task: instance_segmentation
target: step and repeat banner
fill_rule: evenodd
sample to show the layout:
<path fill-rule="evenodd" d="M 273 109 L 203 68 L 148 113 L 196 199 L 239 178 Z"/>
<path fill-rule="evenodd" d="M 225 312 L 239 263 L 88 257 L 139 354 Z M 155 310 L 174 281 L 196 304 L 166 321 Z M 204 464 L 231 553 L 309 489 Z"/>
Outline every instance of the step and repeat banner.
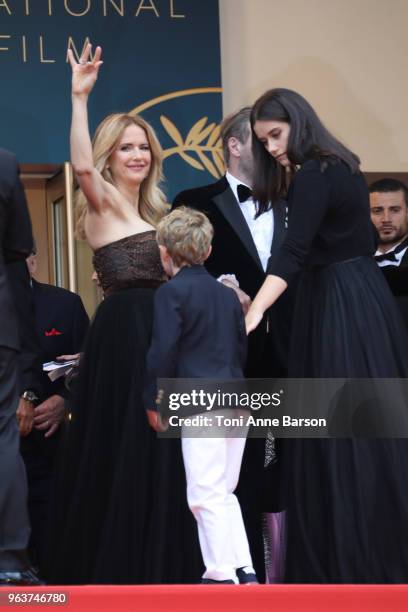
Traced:
<path fill-rule="evenodd" d="M 223 174 L 223 168 L 219 128 L 222 112 L 218 0 L 0 0 L 0 69 L 2 94 L 0 100 L 0 146 L 15 151 L 21 163 L 40 164 L 59 164 L 69 159 L 70 91 L 71 74 L 66 49 L 71 48 L 77 57 L 88 42 L 102 47 L 104 63 L 89 102 L 89 116 L 91 133 L 106 115 L 115 112 L 138 112 L 155 128 L 164 150 L 167 195 L 170 199 L 180 190 L 215 180 Z"/>

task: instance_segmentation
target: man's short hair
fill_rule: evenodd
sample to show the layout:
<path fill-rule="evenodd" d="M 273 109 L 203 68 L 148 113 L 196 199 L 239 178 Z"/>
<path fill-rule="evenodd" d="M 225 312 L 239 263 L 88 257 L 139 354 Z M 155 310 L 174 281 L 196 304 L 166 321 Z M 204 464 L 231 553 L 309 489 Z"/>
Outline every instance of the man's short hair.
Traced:
<path fill-rule="evenodd" d="M 224 160 L 227 167 L 229 166 L 230 154 L 228 146 L 228 142 L 229 138 L 234 137 L 242 144 L 246 143 L 251 131 L 250 121 L 251 111 L 251 107 L 248 106 L 243 108 L 238 111 L 227 116 L 221 124 L 220 132 L 222 141 Z"/>
<path fill-rule="evenodd" d="M 404 199 L 407 206 L 408 206 L 408 189 L 406 185 L 401 181 L 396 179 L 390 178 L 383 178 L 372 183 L 369 187 L 369 192 L 372 193 L 376 192 L 383 193 L 403 191 L 404 195 Z"/>
<path fill-rule="evenodd" d="M 180 266 L 184 264 L 191 265 L 201 265 L 207 259 L 214 232 L 213 227 L 209 220 L 203 213 L 187 207 L 178 207 L 162 219 L 157 227 L 157 242 L 166 248 L 176 266 Z"/>

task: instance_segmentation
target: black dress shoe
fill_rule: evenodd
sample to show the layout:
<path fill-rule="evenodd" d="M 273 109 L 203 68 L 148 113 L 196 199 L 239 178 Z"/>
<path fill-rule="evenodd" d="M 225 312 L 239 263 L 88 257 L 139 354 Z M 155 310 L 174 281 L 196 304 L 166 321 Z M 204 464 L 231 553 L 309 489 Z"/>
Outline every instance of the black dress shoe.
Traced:
<path fill-rule="evenodd" d="M 238 579 L 240 584 L 259 584 L 254 569 L 253 571 L 253 568 L 246 567 L 242 567 L 244 568 L 237 568 L 236 573 Z"/>
<path fill-rule="evenodd" d="M 45 583 L 39 579 L 35 572 L 32 568 L 28 568 L 24 570 L 11 571 L 13 570 L 0 571 L 0 586 L 38 586 L 45 585 Z"/>
<path fill-rule="evenodd" d="M 201 584 L 235 584 L 234 580 L 222 580 L 208 579 L 204 579 L 204 577 L 201 581 Z"/>

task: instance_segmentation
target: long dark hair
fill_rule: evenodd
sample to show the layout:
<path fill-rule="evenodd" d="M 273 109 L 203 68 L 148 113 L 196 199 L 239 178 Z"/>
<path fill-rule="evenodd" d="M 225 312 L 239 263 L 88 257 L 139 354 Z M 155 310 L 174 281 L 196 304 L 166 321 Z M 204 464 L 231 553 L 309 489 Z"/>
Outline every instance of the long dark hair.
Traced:
<path fill-rule="evenodd" d="M 307 160 L 314 159 L 320 160 L 322 172 L 326 169 L 328 165 L 342 161 L 349 167 L 352 174 L 359 171 L 360 159 L 333 136 L 325 127 L 310 104 L 299 94 L 292 90 L 281 88 L 276 88 L 268 91 L 257 100 L 253 106 L 251 116 L 252 131 L 256 121 L 272 120 L 285 122 L 291 126 L 288 140 L 287 155 L 292 166 L 301 165 Z M 253 183 L 254 199 L 259 202 L 258 215 L 266 210 L 281 197 L 286 194 L 286 170 L 266 151 L 264 146 L 259 142 L 253 130 L 253 151 L 256 170 Z"/>

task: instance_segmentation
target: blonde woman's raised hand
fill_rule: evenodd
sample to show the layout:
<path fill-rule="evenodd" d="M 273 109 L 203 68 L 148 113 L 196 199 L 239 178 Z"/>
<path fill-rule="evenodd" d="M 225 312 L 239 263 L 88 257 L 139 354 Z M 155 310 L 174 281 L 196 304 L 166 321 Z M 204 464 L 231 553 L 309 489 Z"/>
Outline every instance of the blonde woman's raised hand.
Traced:
<path fill-rule="evenodd" d="M 72 95 L 88 95 L 91 91 L 97 79 L 99 69 L 103 62 L 101 59 L 102 50 L 100 46 L 96 47 L 93 59 L 91 55 L 92 44 L 88 44 L 84 49 L 80 57 L 79 63 L 75 59 L 72 49 L 68 49 L 68 57 L 72 70 Z"/>

